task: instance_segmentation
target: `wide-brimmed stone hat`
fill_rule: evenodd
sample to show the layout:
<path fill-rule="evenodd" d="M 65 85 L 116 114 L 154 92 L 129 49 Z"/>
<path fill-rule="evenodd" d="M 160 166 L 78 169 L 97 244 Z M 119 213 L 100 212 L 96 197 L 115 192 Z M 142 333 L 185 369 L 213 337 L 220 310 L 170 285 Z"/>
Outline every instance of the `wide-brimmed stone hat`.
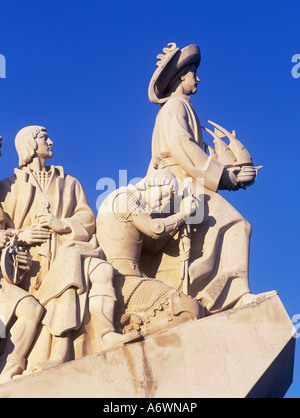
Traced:
<path fill-rule="evenodd" d="M 196 45 L 193 44 L 186 47 L 181 50 L 177 47 L 175 43 L 169 43 L 167 47 L 163 49 L 163 54 L 159 54 L 158 56 L 157 68 L 152 77 L 149 85 L 148 92 L 149 99 L 151 102 L 156 104 L 163 103 L 168 99 L 166 92 L 168 85 L 176 74 L 187 65 L 194 64 L 198 68 L 201 58 L 200 48 Z"/>

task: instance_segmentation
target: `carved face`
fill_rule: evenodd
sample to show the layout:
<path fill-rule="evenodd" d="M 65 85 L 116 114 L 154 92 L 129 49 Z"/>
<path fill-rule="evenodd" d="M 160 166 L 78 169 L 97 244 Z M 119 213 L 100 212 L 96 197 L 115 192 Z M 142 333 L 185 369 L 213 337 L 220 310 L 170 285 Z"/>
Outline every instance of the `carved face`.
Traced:
<path fill-rule="evenodd" d="M 49 137 L 46 131 L 41 131 L 38 135 L 36 139 L 37 146 L 36 153 L 38 157 L 45 159 L 45 160 L 53 157 L 53 153 L 52 148 L 53 143 Z"/>
<path fill-rule="evenodd" d="M 187 73 L 181 77 L 181 84 L 184 94 L 188 95 L 197 93 L 197 86 L 200 80 L 199 79 L 196 73 L 196 66 L 193 65 Z"/>

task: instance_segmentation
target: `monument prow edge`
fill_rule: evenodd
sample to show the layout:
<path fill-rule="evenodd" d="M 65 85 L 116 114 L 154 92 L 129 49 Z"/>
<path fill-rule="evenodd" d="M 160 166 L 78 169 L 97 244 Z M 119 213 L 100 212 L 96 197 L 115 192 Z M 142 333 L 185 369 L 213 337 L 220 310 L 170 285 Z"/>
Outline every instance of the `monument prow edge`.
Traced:
<path fill-rule="evenodd" d="M 95 354 L 54 367 L 47 370 L 14 380 L 0 386 L 0 398 L 19 398 L 27 397 L 70 398 L 208 398 L 283 397 L 293 381 L 293 365 L 295 341 L 295 329 L 276 292 L 270 292 L 269 296 L 264 295 L 255 302 L 195 321 L 180 325 L 146 337 L 144 341 L 138 342 Z"/>

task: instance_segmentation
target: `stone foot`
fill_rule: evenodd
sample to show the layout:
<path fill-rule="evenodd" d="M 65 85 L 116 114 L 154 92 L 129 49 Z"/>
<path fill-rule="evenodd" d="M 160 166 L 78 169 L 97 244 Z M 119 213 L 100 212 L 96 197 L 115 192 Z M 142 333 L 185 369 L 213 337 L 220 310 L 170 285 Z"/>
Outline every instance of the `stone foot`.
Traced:
<path fill-rule="evenodd" d="M 106 350 L 114 348 L 125 345 L 126 344 L 135 342 L 139 341 L 143 339 L 143 336 L 138 332 L 131 332 L 127 334 L 121 334 L 114 332 L 109 332 L 102 337 L 102 350 Z"/>
<path fill-rule="evenodd" d="M 239 308 L 243 306 L 247 305 L 251 303 L 255 303 L 262 300 L 262 299 L 266 299 L 271 297 L 277 295 L 277 291 L 275 290 L 271 291 L 258 294 L 254 294 L 248 293 L 242 296 L 235 305 L 234 308 Z"/>
<path fill-rule="evenodd" d="M 23 370 L 17 365 L 12 363 L 7 363 L 3 371 L 0 376 L 0 384 L 2 384 L 6 383 L 10 381 L 16 376 L 21 374 Z"/>

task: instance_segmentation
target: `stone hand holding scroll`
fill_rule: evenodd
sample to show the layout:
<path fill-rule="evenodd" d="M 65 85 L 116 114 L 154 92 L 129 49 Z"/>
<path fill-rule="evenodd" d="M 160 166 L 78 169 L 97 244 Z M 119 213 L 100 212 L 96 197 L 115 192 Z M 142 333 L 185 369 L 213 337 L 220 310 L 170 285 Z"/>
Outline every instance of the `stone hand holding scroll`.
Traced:
<path fill-rule="evenodd" d="M 46 214 L 41 212 L 39 212 L 36 216 L 36 217 L 39 221 L 39 225 L 43 228 L 47 229 L 48 228 L 53 231 L 54 231 L 59 234 L 63 234 L 71 232 L 71 228 L 70 227 L 67 223 L 62 220 L 59 219 L 50 213 L 50 212 Z"/>

